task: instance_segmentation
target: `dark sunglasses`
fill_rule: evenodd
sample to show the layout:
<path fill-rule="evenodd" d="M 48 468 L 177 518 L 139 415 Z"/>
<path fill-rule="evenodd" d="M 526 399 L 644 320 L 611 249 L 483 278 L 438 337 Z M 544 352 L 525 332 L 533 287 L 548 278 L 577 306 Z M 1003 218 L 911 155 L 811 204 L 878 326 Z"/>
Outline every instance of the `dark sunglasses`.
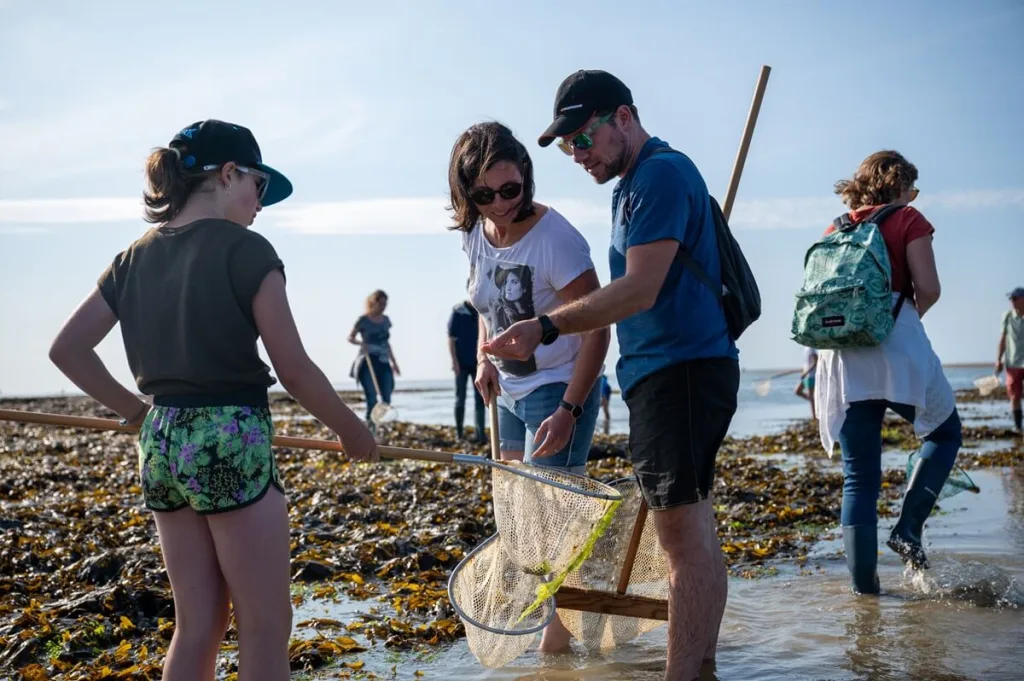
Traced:
<path fill-rule="evenodd" d="M 472 190 L 469 195 L 470 199 L 477 205 L 488 205 L 494 202 L 496 195 L 500 195 L 503 200 L 511 200 L 517 198 L 521 193 L 523 188 L 523 184 L 519 182 L 507 182 L 496 190 L 489 187 L 481 187 Z"/>

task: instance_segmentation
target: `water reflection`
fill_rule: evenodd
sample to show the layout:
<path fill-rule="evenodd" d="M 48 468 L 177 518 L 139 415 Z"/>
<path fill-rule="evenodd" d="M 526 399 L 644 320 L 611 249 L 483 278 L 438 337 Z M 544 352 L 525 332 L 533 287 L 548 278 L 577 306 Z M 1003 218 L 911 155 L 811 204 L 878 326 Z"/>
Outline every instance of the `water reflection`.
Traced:
<path fill-rule="evenodd" d="M 956 681 L 971 680 L 997 681 L 1021 678 L 1020 648 L 1024 638 L 1024 471 L 972 470 L 970 474 L 983 490 L 979 495 L 957 495 L 929 523 L 925 538 L 934 568 L 923 573 L 906 573 L 895 554 L 880 545 L 879 568 L 884 591 L 881 597 L 858 596 L 850 592 L 844 558 L 836 545 L 813 555 L 806 575 L 784 570 L 779 577 L 752 580 L 730 579 L 730 593 L 721 635 L 717 670 L 706 669 L 701 681 L 890 681 L 903 680 Z M 615 649 L 590 653 L 578 647 L 569 655 L 542 655 L 534 648 L 503 669 L 488 670 L 479 665 L 463 640 L 440 652 L 430 662 L 406 660 L 398 664 L 397 678 L 412 678 L 413 671 L 423 671 L 422 678 L 452 681 L 661 681 L 664 672 L 666 627 L 661 627 Z M 394 662 L 383 650 L 366 653 L 367 670 L 387 676 Z"/>

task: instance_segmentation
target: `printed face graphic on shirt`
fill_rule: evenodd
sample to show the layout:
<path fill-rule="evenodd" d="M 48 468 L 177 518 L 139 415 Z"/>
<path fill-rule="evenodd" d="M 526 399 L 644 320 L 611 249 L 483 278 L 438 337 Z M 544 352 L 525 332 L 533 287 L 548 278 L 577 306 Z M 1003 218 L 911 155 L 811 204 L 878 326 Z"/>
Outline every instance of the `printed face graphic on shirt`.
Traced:
<path fill-rule="evenodd" d="M 534 276 L 533 269 L 526 265 L 489 263 L 484 274 L 489 285 L 488 306 L 486 313 L 486 318 L 493 335 L 499 334 L 517 322 L 535 318 L 532 283 Z M 532 354 L 527 360 L 494 360 L 499 369 L 509 374 L 523 376 L 536 372 L 537 368 L 536 357 Z M 474 269 L 472 276 L 476 277 L 477 273 Z"/>

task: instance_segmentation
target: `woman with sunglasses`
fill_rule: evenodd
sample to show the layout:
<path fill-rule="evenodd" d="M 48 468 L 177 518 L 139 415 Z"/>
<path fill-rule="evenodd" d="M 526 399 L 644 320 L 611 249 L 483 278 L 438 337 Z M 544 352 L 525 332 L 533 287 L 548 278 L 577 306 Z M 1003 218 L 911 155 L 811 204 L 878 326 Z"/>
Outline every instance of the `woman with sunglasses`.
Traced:
<path fill-rule="evenodd" d="M 881 483 L 882 426 L 888 409 L 912 423 L 923 445 L 910 477 L 899 518 L 885 543 L 913 570 L 930 567 L 922 543 L 923 527 L 951 470 L 962 443 L 961 425 L 952 390 L 920 319 L 937 303 L 941 290 L 932 244 L 934 228 L 921 212 L 909 205 L 917 196 L 918 169 L 898 152 L 884 149 L 869 156 L 860 165 L 852 178 L 835 183 L 835 191 L 849 208 L 849 217 L 855 225 L 886 205 L 898 206 L 878 226 L 890 257 L 895 325 L 880 346 L 819 351 L 815 398 L 822 444 L 830 456 L 837 441 L 841 446 L 844 474 L 841 521 L 847 563 L 854 591 L 867 594 L 879 594 L 877 504 Z M 825 234 L 836 229 L 831 224 Z"/>
<path fill-rule="evenodd" d="M 527 151 L 507 127 L 494 121 L 471 126 L 455 141 L 449 165 L 450 208 L 454 214 L 454 229 L 462 232 L 462 247 L 470 262 L 469 298 L 480 314 L 479 345 L 518 321 L 534 317 L 600 288 L 587 241 L 557 210 L 534 201 L 533 166 Z M 559 336 L 551 333 L 531 357 L 520 361 L 492 360 L 478 351 L 476 386 L 488 405 L 493 397 L 498 400 L 501 457 L 583 474 L 600 408 L 600 377 L 610 338 L 608 328 L 586 334 Z M 542 651 L 565 650 L 570 636 L 558 620 L 545 630 Z"/>
<path fill-rule="evenodd" d="M 284 176 L 264 164 L 254 136 L 244 127 L 209 119 L 183 128 L 166 147 L 154 150 L 146 162 L 145 220 L 157 224 L 116 257 L 88 296 L 61 329 L 50 350 L 50 358 L 78 387 L 131 424 L 139 424 L 138 455 L 143 503 L 153 514 L 174 601 L 175 627 L 161 674 L 166 681 L 214 680 L 216 659 L 233 608 L 239 636 L 239 681 L 289 679 L 288 645 L 291 627 L 289 519 L 286 499 L 271 445 L 274 429 L 268 404 L 268 388 L 276 382 L 259 356 L 256 340 L 261 339 L 283 387 L 339 437 L 350 460 L 378 460 L 374 437 L 339 397 L 325 376 L 305 353 L 287 302 L 283 265 L 270 242 L 248 228 L 262 208 L 288 198 L 293 188 Z M 118 322 L 139 392 L 153 396 L 151 406 L 114 380 L 93 350 Z"/>

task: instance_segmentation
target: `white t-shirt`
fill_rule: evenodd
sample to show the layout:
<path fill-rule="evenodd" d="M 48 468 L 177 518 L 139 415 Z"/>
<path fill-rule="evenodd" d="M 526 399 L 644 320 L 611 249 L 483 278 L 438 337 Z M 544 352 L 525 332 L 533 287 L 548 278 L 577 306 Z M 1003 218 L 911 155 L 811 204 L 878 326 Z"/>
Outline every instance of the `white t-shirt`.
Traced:
<path fill-rule="evenodd" d="M 481 222 L 463 236 L 463 247 L 470 264 L 469 294 L 471 302 L 486 322 L 489 338 L 500 333 L 516 322 L 531 319 L 548 312 L 562 304 L 556 293 L 593 266 L 588 241 L 560 214 L 551 207 L 517 243 L 505 248 L 496 248 L 486 240 Z M 561 335 L 552 345 L 539 345 L 531 357 L 521 362 L 491 358 L 498 370 L 500 390 L 514 400 L 520 400 L 541 385 L 570 381 L 582 340 L 580 335 Z"/>
<path fill-rule="evenodd" d="M 852 402 L 884 399 L 895 403 L 911 405 L 915 408 L 914 431 L 919 438 L 924 438 L 947 419 L 955 408 L 955 396 L 943 370 L 940 359 L 934 351 L 915 307 L 910 304 L 904 304 L 888 337 L 878 346 L 837 350 L 820 350 L 816 375 L 816 410 L 819 416 L 819 430 L 823 447 L 830 457 L 845 420 L 847 409 Z M 893 306 L 898 299 L 898 294 L 892 294 Z"/>

